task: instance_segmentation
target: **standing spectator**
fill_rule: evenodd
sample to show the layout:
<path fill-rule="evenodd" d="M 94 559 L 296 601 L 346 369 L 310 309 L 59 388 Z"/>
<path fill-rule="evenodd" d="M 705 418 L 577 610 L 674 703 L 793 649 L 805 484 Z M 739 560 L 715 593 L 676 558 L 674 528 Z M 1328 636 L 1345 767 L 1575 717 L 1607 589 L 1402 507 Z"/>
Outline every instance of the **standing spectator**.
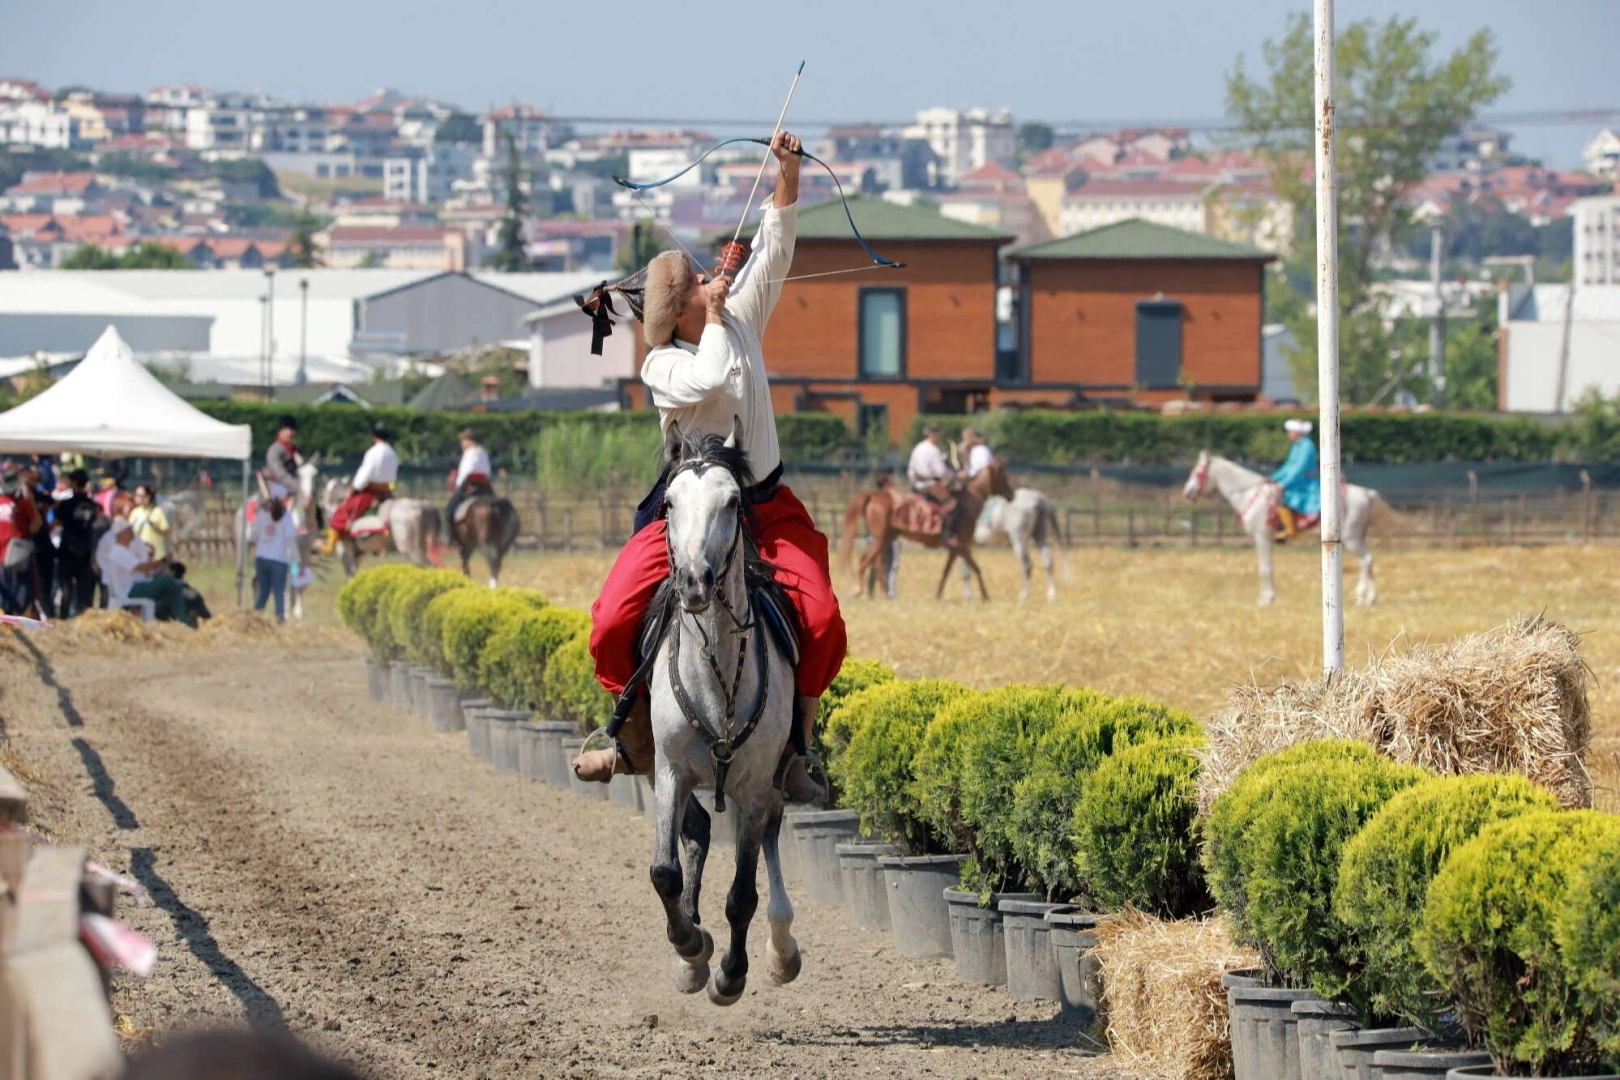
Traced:
<path fill-rule="evenodd" d="M 152 558 L 126 518 L 116 518 L 111 525 L 108 542 L 104 542 L 98 552 L 101 573 L 109 595 L 109 606 L 131 599 L 153 599 L 159 617 L 182 622 L 194 629 L 197 623 L 187 603 L 182 584 L 167 571 L 167 561 Z"/>
<path fill-rule="evenodd" d="M 51 489 L 55 482 L 55 476 L 48 456 L 37 456 L 36 464 L 24 467 L 22 479 L 35 508 L 35 531 L 32 537 L 34 550 L 34 593 L 37 610 L 44 619 L 54 619 L 58 617 L 56 598 L 56 550 L 52 543 L 52 522 L 54 503 Z"/>
<path fill-rule="evenodd" d="M 83 468 L 76 468 L 67 474 L 71 490 L 68 497 L 56 503 L 55 515 L 60 527 L 60 544 L 57 552 L 58 574 L 61 590 L 60 617 L 73 617 L 94 605 L 97 577 L 93 564 L 101 512 L 99 506 L 88 494 L 89 476 Z"/>
<path fill-rule="evenodd" d="M 166 560 L 172 555 L 170 539 L 172 528 L 169 518 L 158 502 L 155 487 L 150 484 L 140 484 L 135 489 L 135 506 L 129 514 L 130 523 L 135 528 L 137 536 L 149 547 L 153 558 Z"/>
<path fill-rule="evenodd" d="M 255 611 L 263 611 L 270 596 L 274 596 L 277 622 L 285 622 L 286 591 L 290 567 L 298 555 L 298 533 L 292 517 L 286 510 L 287 490 L 278 483 L 270 485 L 270 498 L 260 502 L 254 522 L 255 568 L 256 594 Z"/>
<path fill-rule="evenodd" d="M 4 474 L 0 476 L 0 613 L 24 616 L 34 599 L 33 535 L 37 532 L 36 523 L 37 512 L 20 472 L 13 466 L 8 465 Z"/>

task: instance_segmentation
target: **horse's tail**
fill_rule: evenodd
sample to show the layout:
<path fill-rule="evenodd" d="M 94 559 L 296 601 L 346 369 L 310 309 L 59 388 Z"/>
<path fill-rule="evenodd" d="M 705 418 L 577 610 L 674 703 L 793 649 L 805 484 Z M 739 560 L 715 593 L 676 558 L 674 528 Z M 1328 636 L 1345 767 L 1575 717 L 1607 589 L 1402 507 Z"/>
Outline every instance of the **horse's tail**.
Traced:
<path fill-rule="evenodd" d="M 842 568 L 846 575 L 854 575 L 853 558 L 856 538 L 868 504 L 872 496 L 871 492 L 864 492 L 857 495 L 848 505 L 844 517 L 844 523 L 839 546 L 839 557 Z"/>
<path fill-rule="evenodd" d="M 427 560 L 435 567 L 443 569 L 444 565 L 440 553 L 441 548 L 440 541 L 441 517 L 439 508 L 423 500 L 420 510 L 420 524 L 424 553 Z"/>
<path fill-rule="evenodd" d="M 499 551 L 503 554 L 510 549 L 517 539 L 521 529 L 521 522 L 517 507 L 508 499 L 503 497 L 497 499 L 492 505 L 491 510 L 501 510 L 502 527 L 501 534 L 496 540 Z"/>
<path fill-rule="evenodd" d="M 1403 518 L 1376 490 L 1367 489 L 1370 506 L 1370 529 L 1384 539 L 1393 536 L 1400 526 Z"/>

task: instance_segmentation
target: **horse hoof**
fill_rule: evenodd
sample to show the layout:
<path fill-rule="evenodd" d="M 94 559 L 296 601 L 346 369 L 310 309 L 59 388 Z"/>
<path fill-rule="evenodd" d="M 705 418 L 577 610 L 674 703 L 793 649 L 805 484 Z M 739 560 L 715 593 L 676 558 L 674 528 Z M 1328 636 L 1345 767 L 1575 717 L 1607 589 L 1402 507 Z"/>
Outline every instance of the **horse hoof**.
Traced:
<path fill-rule="evenodd" d="M 785 957 L 777 953 L 773 943 L 768 943 L 767 947 L 768 969 L 770 977 L 776 985 L 786 985 L 791 983 L 801 974 L 802 964 L 802 955 L 797 945 L 796 941 L 792 941 L 792 952 Z"/>
<path fill-rule="evenodd" d="M 695 994 L 704 988 L 710 982 L 710 969 L 707 963 L 695 965 L 678 958 L 674 963 L 674 980 L 677 991 L 683 994 Z"/>
<path fill-rule="evenodd" d="M 736 992 L 728 993 L 722 990 L 720 982 L 724 977 L 723 971 L 716 970 L 707 985 L 707 991 L 710 1002 L 718 1006 L 727 1007 L 737 1002 L 742 995 L 746 987 L 746 975 L 739 977 L 734 988 Z"/>

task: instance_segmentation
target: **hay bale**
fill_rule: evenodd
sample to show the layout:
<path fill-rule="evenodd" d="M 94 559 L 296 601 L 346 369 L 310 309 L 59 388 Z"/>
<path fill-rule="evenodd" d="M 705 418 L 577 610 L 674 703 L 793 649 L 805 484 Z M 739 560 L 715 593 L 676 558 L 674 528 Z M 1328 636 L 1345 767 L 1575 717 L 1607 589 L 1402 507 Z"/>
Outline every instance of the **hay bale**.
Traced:
<path fill-rule="evenodd" d="M 199 635 L 211 638 L 221 636 L 243 636 L 252 638 L 283 637 L 284 627 L 262 613 L 245 609 L 237 609 L 218 614 L 200 624 Z"/>
<path fill-rule="evenodd" d="M 1098 923 L 1096 955 L 1101 979 L 1108 1040 L 1115 1056 L 1124 1067 L 1172 1080 L 1228 1080 L 1233 1076 L 1227 998 L 1221 979 L 1226 971 L 1258 966 L 1259 957 L 1233 945 L 1223 923 L 1219 919 L 1164 922 L 1130 910 Z"/>
<path fill-rule="evenodd" d="M 1247 684 L 1234 690 L 1226 707 L 1206 722 L 1209 738 L 1199 785 L 1199 808 L 1205 812 L 1241 769 L 1263 755 L 1303 742 L 1330 737 L 1363 741 L 1397 761 L 1424 766 L 1447 776 L 1490 772 L 1521 775 L 1548 788 L 1566 808 L 1591 806 L 1593 787 L 1584 759 L 1590 745 L 1589 672 L 1578 653 L 1579 635 L 1538 614 L 1437 646 L 1421 646 L 1375 658 L 1364 668 L 1269 689 Z"/>
<path fill-rule="evenodd" d="M 165 643 L 167 624 L 143 623 L 137 614 L 130 611 L 95 608 L 83 612 L 71 619 L 52 625 L 63 631 L 68 643 L 77 646 L 128 645 L 156 646 Z"/>

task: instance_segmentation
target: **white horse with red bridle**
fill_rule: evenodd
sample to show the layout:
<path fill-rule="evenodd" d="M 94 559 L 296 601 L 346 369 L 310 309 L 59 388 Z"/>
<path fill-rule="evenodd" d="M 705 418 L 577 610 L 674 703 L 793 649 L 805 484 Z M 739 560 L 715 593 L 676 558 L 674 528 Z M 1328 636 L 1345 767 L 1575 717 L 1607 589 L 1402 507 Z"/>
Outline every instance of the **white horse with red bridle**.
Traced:
<path fill-rule="evenodd" d="M 1259 605 L 1270 605 L 1275 599 L 1272 553 L 1274 512 L 1281 495 L 1279 487 L 1267 477 L 1221 457 L 1202 451 L 1184 486 L 1185 499 L 1196 500 L 1213 486 L 1235 510 L 1244 531 L 1253 538 L 1258 558 L 1260 581 Z M 1360 570 L 1354 601 L 1359 605 L 1372 605 L 1377 599 L 1377 589 L 1374 574 L 1374 560 L 1365 543 L 1376 511 L 1390 512 L 1387 504 L 1376 491 L 1359 485 L 1343 484 L 1341 539 L 1345 549 L 1358 559 Z"/>

